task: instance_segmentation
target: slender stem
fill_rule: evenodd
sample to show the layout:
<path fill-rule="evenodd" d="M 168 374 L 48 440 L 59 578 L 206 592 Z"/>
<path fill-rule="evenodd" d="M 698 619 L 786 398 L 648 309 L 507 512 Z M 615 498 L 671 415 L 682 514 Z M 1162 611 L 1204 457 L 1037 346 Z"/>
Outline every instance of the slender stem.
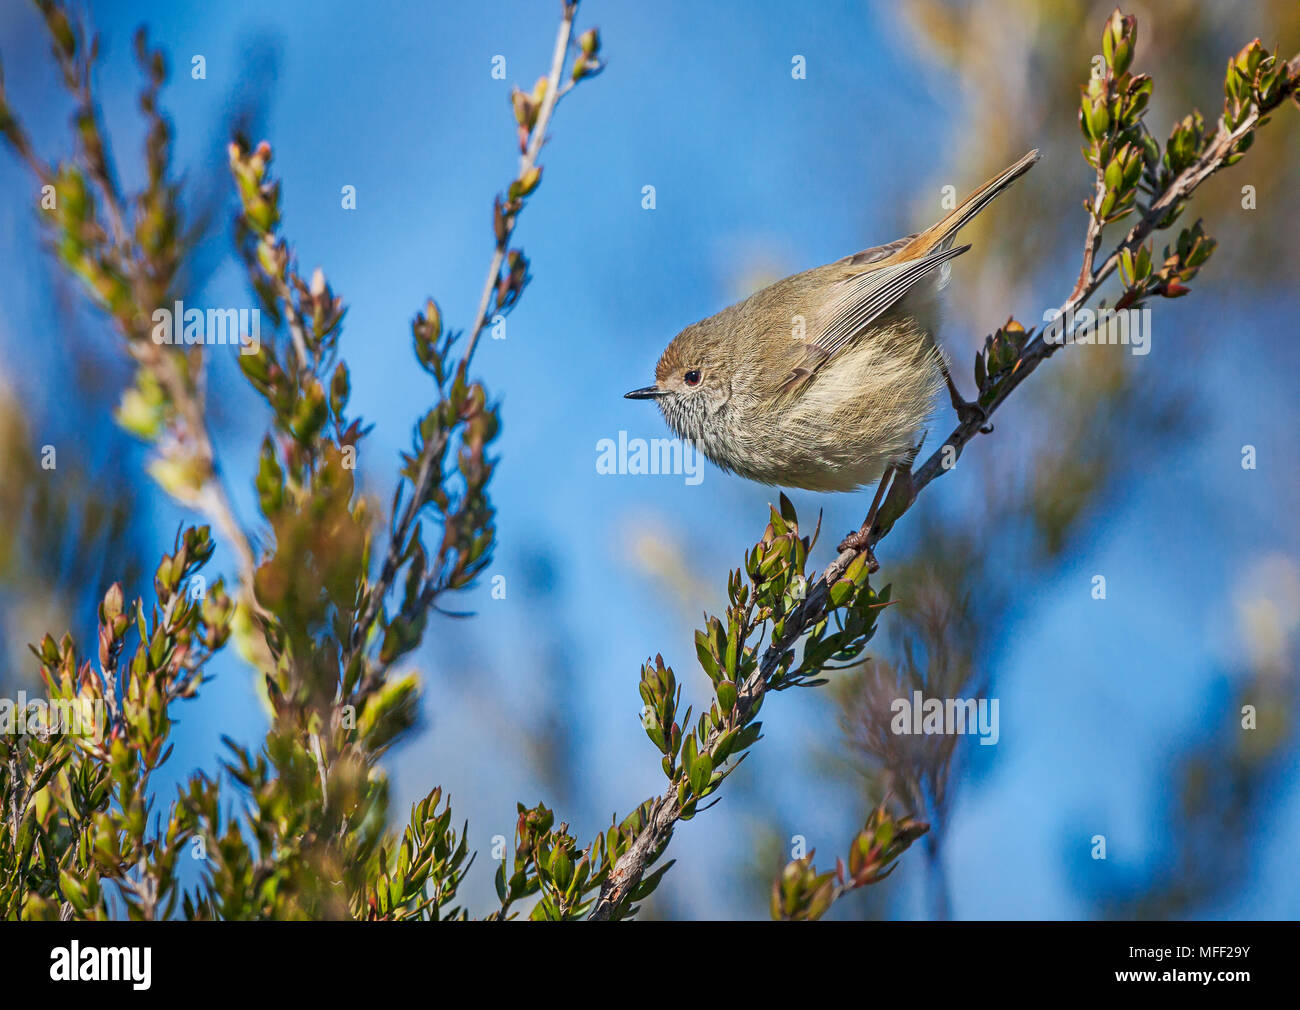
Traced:
<path fill-rule="evenodd" d="M 260 611 L 254 595 L 254 580 L 257 562 L 248 537 L 239 522 L 223 482 L 206 422 L 204 404 L 180 371 L 165 353 L 159 352 L 156 359 L 164 383 L 205 470 L 205 479 L 197 504 L 229 542 L 235 553 L 245 598 L 249 606 Z"/>
<path fill-rule="evenodd" d="M 142 367 L 154 369 L 176 407 L 184 436 L 190 439 L 205 473 L 197 504 L 233 545 L 246 598 L 254 609 L 259 609 L 252 592 L 256 561 L 248 538 L 237 519 L 221 477 L 206 419 L 203 393 L 178 366 L 148 340 L 147 324 L 140 318 L 119 321 L 129 352 Z M 146 314 L 153 297 L 149 266 L 134 245 L 128 219 L 129 200 L 124 196 L 112 160 L 92 90 L 93 53 L 96 45 L 87 46 L 82 38 L 83 58 L 79 64 L 56 46 L 56 55 L 69 86 L 89 127 L 82 141 L 82 151 L 89 174 L 101 195 L 116 265 L 129 283 L 136 308 Z M 51 171 L 36 158 L 24 134 L 14 129 L 16 149 L 43 183 L 51 182 Z"/>
<path fill-rule="evenodd" d="M 445 447 L 446 435 L 442 434 L 422 447 L 416 477 L 400 518 L 394 527 L 379 577 L 371 588 L 360 620 L 354 625 L 350 651 L 354 652 L 362 643 L 362 637 L 376 618 L 397 574 L 410 532 L 429 492 L 433 477 L 433 464 Z M 577 3 L 565 0 L 563 17 L 557 34 L 547 88 L 529 144 L 521 156 L 518 178 L 524 178 L 534 167 L 544 141 L 549 122 L 561 93 L 559 86 L 571 38 Z M 467 376 L 470 362 L 482 331 L 486 325 L 493 292 L 496 290 L 514 228 L 513 218 L 507 217 L 507 227 L 495 246 L 463 355 L 456 374 Z"/>
<path fill-rule="evenodd" d="M 558 30 L 547 88 L 529 144 L 521 156 L 518 178 L 523 179 L 534 166 L 542 146 L 552 113 L 561 95 L 559 84 L 572 34 L 576 3 L 565 2 L 564 15 Z M 511 222 L 496 246 L 483 287 L 477 312 L 470 330 L 467 346 L 461 364 L 466 371 L 486 322 L 492 294 L 496 287 L 514 226 Z"/>

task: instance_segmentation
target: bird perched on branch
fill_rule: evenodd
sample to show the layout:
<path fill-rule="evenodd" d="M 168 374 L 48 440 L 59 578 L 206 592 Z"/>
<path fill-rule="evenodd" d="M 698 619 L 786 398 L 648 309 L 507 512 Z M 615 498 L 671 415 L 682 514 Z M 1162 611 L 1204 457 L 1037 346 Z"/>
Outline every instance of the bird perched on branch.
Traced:
<path fill-rule="evenodd" d="M 863 548 L 892 469 L 909 466 L 919 446 L 918 437 L 945 382 L 962 417 L 978 408 L 960 398 L 935 341 L 939 293 L 947 282 L 951 261 L 971 247 L 954 243 L 958 232 L 1039 159 L 1035 149 L 975 190 L 962 204 L 926 230 L 783 279 L 677 334 L 658 359 L 655 384 L 626 393 L 628 399 L 653 399 L 677 436 L 691 440 L 719 467 L 764 484 L 820 491 L 849 491 L 879 482 L 866 525 L 840 545 Z"/>

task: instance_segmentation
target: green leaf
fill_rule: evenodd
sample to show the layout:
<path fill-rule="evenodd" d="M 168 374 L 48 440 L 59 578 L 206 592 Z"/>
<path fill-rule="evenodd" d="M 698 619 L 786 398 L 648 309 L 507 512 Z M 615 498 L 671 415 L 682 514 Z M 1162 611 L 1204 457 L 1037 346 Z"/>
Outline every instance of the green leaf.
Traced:
<path fill-rule="evenodd" d="M 696 630 L 695 635 L 697 653 L 701 666 L 711 682 L 716 683 L 720 676 L 719 665 L 712 652 L 710 639 L 703 630 Z"/>
<path fill-rule="evenodd" d="M 780 513 L 782 517 L 792 529 L 797 528 L 797 515 L 794 506 L 783 491 L 779 497 Z"/>
<path fill-rule="evenodd" d="M 689 771 L 689 776 L 692 793 L 701 797 L 708 786 L 713 775 L 713 764 L 711 756 L 707 752 L 697 756 Z"/>

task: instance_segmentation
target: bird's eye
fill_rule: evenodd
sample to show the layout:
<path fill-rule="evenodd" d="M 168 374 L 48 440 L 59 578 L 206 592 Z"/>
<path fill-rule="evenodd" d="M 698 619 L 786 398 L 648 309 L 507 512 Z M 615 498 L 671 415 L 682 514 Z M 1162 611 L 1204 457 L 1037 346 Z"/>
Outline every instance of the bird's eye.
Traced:
<path fill-rule="evenodd" d="M 684 376 L 684 380 L 687 386 L 695 387 L 701 382 L 701 371 L 697 369 L 693 369 L 686 372 Z"/>

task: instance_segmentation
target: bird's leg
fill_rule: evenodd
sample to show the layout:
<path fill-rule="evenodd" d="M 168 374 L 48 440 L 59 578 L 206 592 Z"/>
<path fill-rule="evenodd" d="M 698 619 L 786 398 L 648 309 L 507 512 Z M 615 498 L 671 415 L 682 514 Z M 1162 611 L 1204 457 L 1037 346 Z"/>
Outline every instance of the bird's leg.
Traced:
<path fill-rule="evenodd" d="M 889 464 L 883 473 L 879 481 L 867 516 L 862 526 L 856 531 L 848 535 L 837 547 L 838 551 L 852 550 L 866 553 L 868 571 L 873 573 L 880 568 L 872 550 L 871 535 L 882 500 L 896 468 L 896 464 Z"/>
<path fill-rule="evenodd" d="M 976 402 L 966 401 L 961 395 L 956 386 L 945 361 L 941 359 L 940 366 L 950 397 L 952 405 L 958 416 L 961 423 L 966 424 L 978 421 L 980 425 L 980 431 L 987 434 L 993 430 L 992 425 L 986 423 L 988 419 L 988 412 Z"/>

